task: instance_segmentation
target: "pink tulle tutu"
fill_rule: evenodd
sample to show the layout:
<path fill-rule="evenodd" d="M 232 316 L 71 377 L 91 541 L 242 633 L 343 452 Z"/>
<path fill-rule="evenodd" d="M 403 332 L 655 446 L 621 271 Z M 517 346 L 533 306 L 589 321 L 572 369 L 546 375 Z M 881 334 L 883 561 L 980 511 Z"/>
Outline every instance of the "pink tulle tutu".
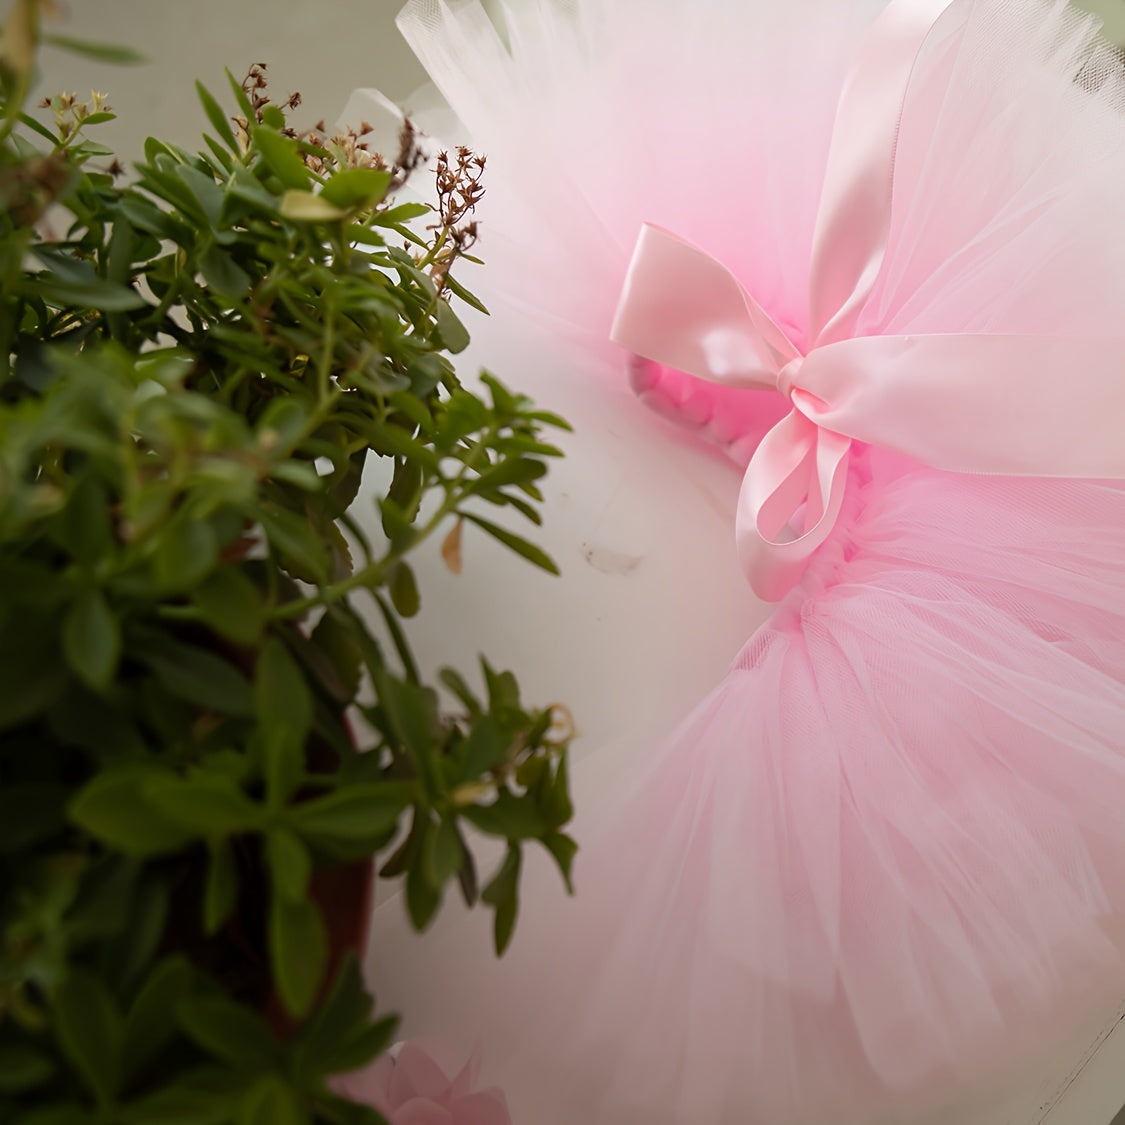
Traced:
<path fill-rule="evenodd" d="M 421 1033 L 464 1038 L 466 1051 L 482 1047 L 488 1077 L 514 1093 L 514 1120 L 534 1124 L 779 1125 L 836 1118 L 904 1123 L 927 1098 L 1033 1053 L 1125 991 L 1125 488 L 1115 481 L 939 470 L 893 447 L 854 442 L 842 480 L 840 512 L 807 568 L 735 659 L 729 674 L 613 792 L 582 842 L 573 901 L 543 889 L 525 911 L 513 959 L 476 973 L 455 961 L 465 945 L 450 937 L 400 953 L 431 992 Z M 655 223 L 723 262 L 803 355 L 815 335 L 808 297 L 817 218 L 840 92 L 883 0 L 527 0 L 509 12 L 505 43 L 476 3 L 414 0 L 400 24 L 477 148 L 488 153 L 489 195 L 482 216 L 485 288 L 496 321 L 518 317 L 549 351 L 562 336 L 578 340 L 596 369 L 610 356 L 625 380 L 631 364 L 607 339 L 641 223 Z M 1066 4 L 1035 0 L 952 0 L 914 60 L 898 139 L 885 252 L 852 325 L 857 335 L 970 333 L 1112 341 L 1125 308 L 1125 87 L 1116 57 Z M 787 405 L 776 393 L 702 381 L 660 363 L 631 366 L 635 391 L 744 466 Z M 375 965 L 376 987 L 396 1004 L 416 1001 Z M 1063 385 L 1083 373 L 1063 365 L 1054 375 Z M 1125 413 L 1095 423 L 1119 427 L 1125 447 Z M 668 429 L 652 433 L 676 457 Z M 1036 419 L 1049 446 L 1053 418 Z"/>

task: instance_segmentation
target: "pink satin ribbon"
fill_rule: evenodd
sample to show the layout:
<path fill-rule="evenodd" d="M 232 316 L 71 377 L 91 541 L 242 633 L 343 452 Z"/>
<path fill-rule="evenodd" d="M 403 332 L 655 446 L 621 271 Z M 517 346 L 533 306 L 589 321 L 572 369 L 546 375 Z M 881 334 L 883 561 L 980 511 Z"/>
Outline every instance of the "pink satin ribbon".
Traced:
<path fill-rule="evenodd" d="M 895 449 L 935 468 L 957 472 L 1083 478 L 1125 479 L 1125 340 L 971 334 L 855 336 L 855 325 L 883 262 L 889 232 L 897 134 L 911 74 L 921 46 L 948 5 L 948 0 L 893 0 L 870 30 L 854 62 L 838 107 L 813 243 L 810 286 L 811 346 L 805 356 L 728 270 L 709 255 L 652 224 L 641 229 L 611 333 L 614 340 L 637 355 L 706 380 L 737 386 L 775 388 L 789 398 L 793 410 L 762 439 L 745 474 L 737 511 L 736 536 L 740 560 L 758 596 L 778 601 L 801 579 L 812 556 L 830 534 L 843 500 L 852 440 Z"/>

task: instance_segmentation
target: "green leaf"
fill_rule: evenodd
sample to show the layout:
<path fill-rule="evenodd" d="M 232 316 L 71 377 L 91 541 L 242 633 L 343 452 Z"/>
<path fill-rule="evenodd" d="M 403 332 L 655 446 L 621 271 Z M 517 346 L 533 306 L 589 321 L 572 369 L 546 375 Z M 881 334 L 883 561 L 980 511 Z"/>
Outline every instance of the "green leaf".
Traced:
<path fill-rule="evenodd" d="M 258 1080 L 243 1097 L 237 1116 L 237 1125 L 308 1125 L 309 1117 L 296 1091 L 279 1075 L 267 1075 Z"/>
<path fill-rule="evenodd" d="M 307 191 L 310 180 L 310 172 L 301 155 L 296 141 L 265 125 L 252 126 L 251 137 L 252 145 L 261 155 L 265 163 L 286 188 Z M 282 208 L 284 213 L 284 196 Z"/>
<path fill-rule="evenodd" d="M 230 70 L 226 68 L 225 72 L 232 91 L 242 115 L 249 121 L 254 120 L 254 110 L 248 96 L 239 81 Z"/>
<path fill-rule="evenodd" d="M 44 783 L 22 783 L 6 781 L 0 789 L 0 855 L 13 853 L 47 839 L 62 829 L 66 823 L 65 808 L 70 789 L 60 784 Z"/>
<path fill-rule="evenodd" d="M 428 215 L 433 212 L 433 207 L 429 204 L 417 202 L 406 202 L 379 212 L 372 218 L 371 223 L 379 225 L 390 225 L 408 222 L 414 219 Z"/>
<path fill-rule="evenodd" d="M 120 65 L 135 65 L 144 64 L 150 61 L 144 54 L 132 48 L 113 43 L 93 42 L 55 33 L 48 33 L 43 36 L 44 43 L 65 51 L 102 62 Z"/>
<path fill-rule="evenodd" d="M 121 653 L 122 643 L 120 625 L 99 589 L 89 589 L 80 593 L 63 622 L 62 631 L 63 651 L 69 666 L 82 681 L 96 691 L 107 691 L 115 676 Z"/>
<path fill-rule="evenodd" d="M 46 1053 L 35 1048 L 19 1044 L 0 1046 L 0 1093 L 18 1093 L 41 1085 L 54 1073 L 55 1067 L 51 1057 Z"/>
<path fill-rule="evenodd" d="M 400 615 L 405 618 L 414 617 L 420 610 L 420 598 L 415 577 L 412 570 L 406 562 L 400 560 L 393 568 L 389 577 L 389 591 L 393 605 Z"/>
<path fill-rule="evenodd" d="M 355 167 L 337 171 L 325 183 L 320 193 L 320 198 L 340 209 L 351 209 L 371 207 L 382 201 L 391 182 L 392 176 L 391 171 L 372 168 Z"/>
<path fill-rule="evenodd" d="M 185 779 L 167 775 L 154 775 L 143 783 L 143 794 L 155 808 L 173 823 L 196 834 L 211 837 L 222 837 L 252 831 L 263 825 L 265 810 L 245 794 L 233 779 L 224 774 L 196 771 Z"/>
<path fill-rule="evenodd" d="M 152 766 L 136 764 L 101 773 L 82 789 L 69 808 L 70 821 L 104 843 L 128 854 L 142 857 L 180 850 L 191 841 L 192 835 L 177 824 L 170 823 L 144 795 L 144 782 L 159 774 Z"/>
<path fill-rule="evenodd" d="M 462 809 L 462 815 L 483 832 L 511 840 L 540 839 L 549 833 L 554 827 L 552 820 L 536 803 L 532 795 L 518 796 L 506 789 L 501 788 L 494 803 L 487 806 L 470 805 Z"/>
<path fill-rule="evenodd" d="M 196 81 L 195 85 L 198 97 L 209 121 L 218 134 L 220 138 L 235 154 L 239 154 L 240 150 L 233 133 L 229 119 L 216 100 L 200 82 Z"/>
<path fill-rule="evenodd" d="M 498 725 L 491 716 L 485 715 L 475 721 L 466 739 L 462 749 L 464 756 L 464 775 L 467 780 L 477 780 L 499 766 L 506 760 L 511 741 L 502 734 Z"/>
<path fill-rule="evenodd" d="M 211 573 L 193 593 L 193 601 L 207 624 L 218 633 L 244 647 L 251 647 L 257 644 L 267 617 L 267 609 L 261 592 L 244 571 L 234 566 L 223 566 Z"/>
<path fill-rule="evenodd" d="M 54 997 L 55 1025 L 60 1044 L 67 1057 L 101 1105 L 108 1105 L 115 1097 L 120 1079 L 121 1053 L 124 1031 L 123 1022 L 104 981 L 90 972 L 72 967 Z"/>
<path fill-rule="evenodd" d="M 328 546 L 306 519 L 287 509 L 278 507 L 270 507 L 261 512 L 261 522 L 271 544 L 280 554 L 285 568 L 292 577 L 315 584 L 325 583 L 329 578 L 329 562 L 330 556 Z"/>
<path fill-rule="evenodd" d="M 449 667 L 443 667 L 439 672 L 439 679 L 457 698 L 465 707 L 469 715 L 475 720 L 481 713 L 480 704 L 460 673 Z"/>
<path fill-rule="evenodd" d="M 183 644 L 163 642 L 160 650 L 143 652 L 140 657 L 153 671 L 161 685 L 172 694 L 193 704 L 237 717 L 252 717 L 254 713 L 253 693 L 250 684 L 234 666 L 211 652 Z"/>
<path fill-rule="evenodd" d="M 343 957 L 331 989 L 296 1035 L 294 1045 L 294 1069 L 305 1085 L 325 1075 L 349 1072 L 364 1066 L 389 1044 L 398 1023 L 398 1017 L 390 1016 L 371 1023 L 373 1001 L 364 983 L 356 952 L 350 949 Z"/>
<path fill-rule="evenodd" d="M 388 781 L 346 785 L 331 793 L 292 806 L 288 812 L 288 820 L 292 827 L 302 835 L 316 839 L 348 841 L 358 841 L 382 837 L 396 827 L 399 817 L 416 795 L 414 783 L 407 781 Z"/>
<path fill-rule="evenodd" d="M 326 200 L 321 195 L 305 190 L 296 190 L 290 189 L 283 194 L 280 201 L 280 213 L 283 218 L 300 222 L 332 222 L 344 218 L 347 213 Z"/>
<path fill-rule="evenodd" d="M 578 851 L 578 846 L 572 838 L 562 833 L 555 833 L 543 839 L 543 844 L 554 858 L 563 877 L 568 893 L 575 894 L 571 876 L 573 860 Z"/>
<path fill-rule="evenodd" d="M 164 960 L 152 970 L 133 1002 L 125 1024 L 122 1058 L 127 1078 L 143 1072 L 147 1067 L 177 1036 L 175 1007 L 191 993 L 194 971 L 183 956 L 173 955 Z"/>
<path fill-rule="evenodd" d="M 299 903 L 307 897 L 312 864 L 308 850 L 297 835 L 283 827 L 269 830 L 266 839 L 266 855 L 275 894 L 290 903 Z"/>
<path fill-rule="evenodd" d="M 438 299 L 434 308 L 434 312 L 437 330 L 442 346 L 452 354 L 457 354 L 465 349 L 470 343 L 470 335 L 447 301 L 443 299 Z"/>
<path fill-rule="evenodd" d="M 390 1045 L 399 1024 L 399 1016 L 389 1015 L 383 1017 L 366 1027 L 348 1042 L 334 1051 L 330 1060 L 324 1065 L 323 1072 L 327 1074 L 342 1074 L 361 1069 L 372 1061 Z"/>
<path fill-rule="evenodd" d="M 239 884 L 237 869 L 229 842 L 222 840 L 212 842 L 208 850 L 209 854 L 203 904 L 203 927 L 206 935 L 212 937 L 220 931 L 229 919 L 237 903 Z"/>
<path fill-rule="evenodd" d="M 124 312 L 144 307 L 147 303 L 139 293 L 130 287 L 109 281 L 96 275 L 88 263 L 81 263 L 88 268 L 81 271 L 84 276 L 68 280 L 46 274 L 37 275 L 34 281 L 34 293 L 55 308 L 78 308 L 98 310 L 104 312 Z"/>
<path fill-rule="evenodd" d="M 214 567 L 218 559 L 219 543 L 215 530 L 210 522 L 193 518 L 182 512 L 160 532 L 153 558 L 153 569 L 156 580 L 165 591 L 174 592 L 189 590 L 200 582 Z"/>
<path fill-rule="evenodd" d="M 441 820 L 433 831 L 427 833 L 422 857 L 425 875 L 433 888 L 441 890 L 449 879 L 460 869 L 462 861 L 462 845 L 458 835 L 454 818 L 448 817 Z"/>
<path fill-rule="evenodd" d="M 425 776 L 437 748 L 436 738 L 439 727 L 438 700 L 433 689 L 411 682 L 398 680 L 384 673 L 375 678 L 379 704 L 388 718 L 391 729 L 397 741 Z"/>
<path fill-rule="evenodd" d="M 325 670 L 319 670 L 320 678 L 325 687 L 338 702 L 349 703 L 354 700 L 360 687 L 363 652 L 357 632 L 366 627 L 330 606 L 310 635 L 310 644 L 326 658 L 329 668 Z"/>
<path fill-rule="evenodd" d="M 255 703 L 260 728 L 263 732 L 267 789 L 271 800 L 277 807 L 286 800 L 300 782 L 304 766 L 304 747 L 312 727 L 314 709 L 313 698 L 303 672 L 281 640 L 272 636 L 266 642 L 260 654 L 255 672 Z"/>
<path fill-rule="evenodd" d="M 489 311 L 482 301 L 450 275 L 446 275 L 445 284 L 451 293 L 484 315 L 489 315 Z"/>
<path fill-rule="evenodd" d="M 426 816 L 417 832 L 416 838 L 420 853 L 412 856 L 406 874 L 406 886 L 405 895 L 408 912 L 413 927 L 419 931 L 426 929 L 435 915 L 442 898 L 441 891 L 430 879 L 425 858 L 432 848 L 431 837 L 437 832 L 437 827 L 427 814 L 419 812 L 416 817 Z"/>
<path fill-rule="evenodd" d="M 232 1111 L 232 1096 L 227 1092 L 192 1088 L 178 1084 L 163 1087 L 125 1107 L 121 1120 L 124 1125 L 230 1125 Z"/>
<path fill-rule="evenodd" d="M 199 269 L 208 286 L 217 293 L 229 298 L 237 300 L 243 298 L 250 290 L 252 283 L 250 276 L 236 263 L 232 256 L 221 247 L 213 244 L 206 249 L 199 258 Z"/>
<path fill-rule="evenodd" d="M 480 493 L 506 485 L 528 483 L 544 477 L 549 469 L 542 461 L 519 457 L 508 457 L 480 473 L 478 477 L 471 482 L 467 491 L 474 493 Z"/>
<path fill-rule="evenodd" d="M 522 857 L 518 845 L 511 844 L 504 861 L 494 877 L 483 890 L 481 896 L 482 901 L 494 908 L 494 939 L 497 956 L 502 955 L 510 942 L 518 910 L 518 883 Z"/>
<path fill-rule="evenodd" d="M 262 1018 L 248 1007 L 223 997 L 191 997 L 176 1004 L 176 1018 L 181 1028 L 191 1039 L 210 1054 L 240 1069 L 252 1071 L 272 1067 L 280 1057 L 279 1044 Z"/>
<path fill-rule="evenodd" d="M 78 562 L 90 567 L 103 563 L 114 550 L 114 539 L 110 519 L 110 500 L 103 484 L 91 471 L 82 475 L 71 491 L 62 520 L 63 537 L 67 548 Z"/>
<path fill-rule="evenodd" d="M 293 1017 L 305 1016 L 315 1000 L 324 975 L 328 956 L 328 941 L 323 919 L 317 906 L 309 900 L 289 902 L 274 894 L 269 919 L 269 939 L 270 959 L 275 981 L 284 1006 Z"/>
<path fill-rule="evenodd" d="M 475 524 L 520 556 L 549 573 L 557 576 L 560 572 L 556 563 L 540 548 L 519 536 L 480 517 L 466 512 L 462 514 L 465 519 Z"/>

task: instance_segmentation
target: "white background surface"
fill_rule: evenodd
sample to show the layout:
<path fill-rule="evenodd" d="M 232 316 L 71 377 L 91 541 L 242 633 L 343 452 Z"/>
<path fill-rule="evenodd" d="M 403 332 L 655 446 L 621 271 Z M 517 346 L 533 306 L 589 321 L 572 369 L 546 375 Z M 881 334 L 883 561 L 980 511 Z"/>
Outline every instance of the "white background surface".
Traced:
<path fill-rule="evenodd" d="M 496 664 L 516 668 L 529 699 L 567 701 L 577 716 L 582 737 L 575 752 L 628 738 L 637 746 L 666 727 L 720 677 L 732 655 L 764 614 L 743 584 L 732 558 L 730 524 L 738 477 L 717 456 L 673 442 L 624 395 L 594 404 L 581 378 L 568 379 L 564 362 L 542 363 L 530 343 L 524 351 L 489 352 L 489 330 L 478 326 L 479 341 L 461 368 L 480 360 L 574 422 L 578 433 L 566 442 L 569 459 L 549 477 L 547 543 L 564 570 L 564 580 L 552 580 L 506 558 L 480 539 L 466 535 L 464 576 L 454 580 L 432 555 L 421 576 L 425 604 L 415 632 L 422 657 L 470 669 L 481 645 Z M 399 0 L 71 0 L 68 33 L 133 44 L 151 59 L 149 66 L 121 71 L 47 52 L 41 91 L 103 89 L 123 118 L 101 133 L 127 160 L 135 157 L 150 132 L 191 147 L 204 123 L 192 86 L 197 76 L 218 95 L 225 91 L 224 65 L 240 77 L 252 61 L 267 61 L 277 97 L 300 89 L 305 99 L 296 124 L 336 119 L 354 87 L 375 86 L 406 103 L 424 77 L 392 26 Z M 1125 1099 L 1125 1033 L 1115 1020 L 1105 1020 L 1076 1037 L 1072 1050 L 999 1089 L 976 1105 L 950 1105 L 931 1125 L 1105 1125 Z M 1125 0 L 1090 0 L 1108 16 L 1110 33 L 1125 41 Z"/>

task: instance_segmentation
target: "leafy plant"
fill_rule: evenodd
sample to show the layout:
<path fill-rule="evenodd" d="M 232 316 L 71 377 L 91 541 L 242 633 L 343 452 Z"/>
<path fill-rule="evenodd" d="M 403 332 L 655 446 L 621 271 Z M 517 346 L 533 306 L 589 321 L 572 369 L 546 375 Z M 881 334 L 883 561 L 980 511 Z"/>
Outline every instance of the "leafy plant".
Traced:
<path fill-rule="evenodd" d="M 566 424 L 486 374 L 479 395 L 459 382 L 449 358 L 469 342 L 451 300 L 480 304 L 453 274 L 472 246 L 484 162 L 465 150 L 438 163 L 436 208 L 394 198 L 421 158 L 408 128 L 392 161 L 367 151 L 363 132 L 296 134 L 266 91 L 263 67 L 232 83 L 233 113 L 198 89 L 212 131 L 201 154 L 151 139 L 130 183 L 88 130 L 113 116 L 103 97 L 53 96 L 36 117 L 26 103 L 39 27 L 35 0 L 17 0 L 0 43 L 0 1016 L 0 1120 L 28 1125 L 379 1122 L 379 1114 L 332 1093 L 328 1078 L 366 1063 L 391 1041 L 395 1018 L 374 1015 L 354 955 L 344 954 L 325 914 L 342 900 L 363 912 L 367 863 L 383 852 L 382 877 L 403 879 L 412 924 L 426 926 L 451 882 L 493 910 L 498 952 L 512 936 L 523 844 L 538 840 L 570 878 L 566 712 L 525 706 L 513 675 L 482 664 L 482 691 L 448 667 L 434 686 L 421 675 L 403 624 L 420 606 L 411 554 L 441 530 L 446 563 L 458 570 L 462 529 L 479 530 L 546 571 L 555 566 L 535 544 L 480 513 L 490 505 L 538 525 L 539 481 L 557 450 L 542 433 Z M 480 888 L 468 829 L 507 841 L 506 857 Z M 373 461 L 386 466 L 383 488 L 363 481 Z"/>

